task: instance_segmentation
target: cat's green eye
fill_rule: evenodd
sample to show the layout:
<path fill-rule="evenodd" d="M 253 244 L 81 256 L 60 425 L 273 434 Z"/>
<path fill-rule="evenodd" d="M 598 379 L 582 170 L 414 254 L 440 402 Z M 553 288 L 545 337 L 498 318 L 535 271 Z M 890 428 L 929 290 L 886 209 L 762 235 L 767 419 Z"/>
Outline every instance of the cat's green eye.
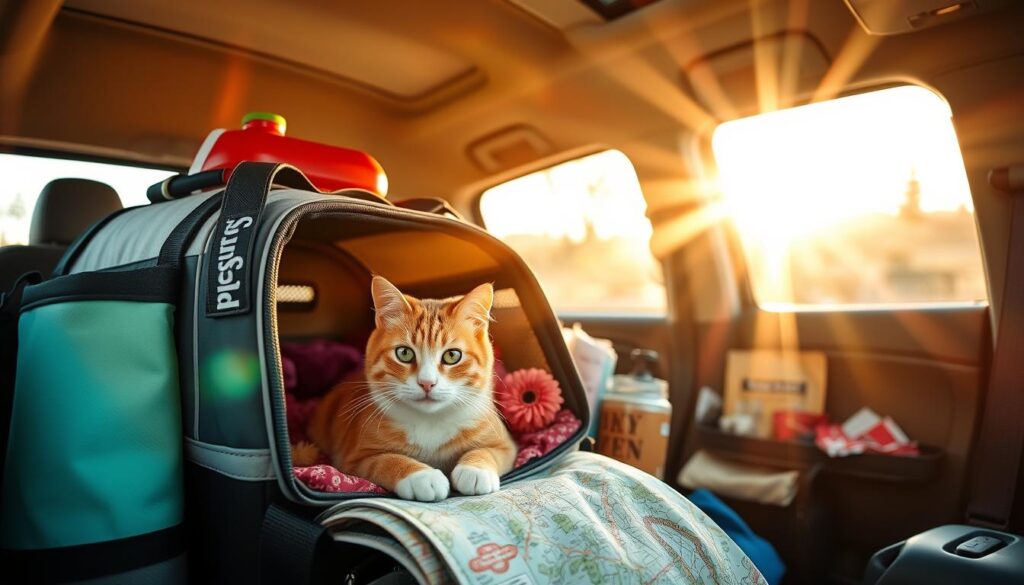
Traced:
<path fill-rule="evenodd" d="M 415 358 L 415 352 L 410 347 L 406 346 L 400 346 L 395 349 L 396 358 L 403 363 L 412 363 Z"/>
<path fill-rule="evenodd" d="M 444 364 L 449 365 L 453 365 L 457 363 L 461 360 L 462 354 L 461 350 L 453 349 L 449 349 L 444 352 L 442 356 L 442 360 Z"/>

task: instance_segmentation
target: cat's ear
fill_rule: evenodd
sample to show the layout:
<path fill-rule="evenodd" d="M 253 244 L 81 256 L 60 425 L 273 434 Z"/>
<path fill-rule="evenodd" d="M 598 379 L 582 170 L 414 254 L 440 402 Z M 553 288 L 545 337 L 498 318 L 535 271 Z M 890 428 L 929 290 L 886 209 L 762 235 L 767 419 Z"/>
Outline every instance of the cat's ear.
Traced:
<path fill-rule="evenodd" d="M 401 291 L 391 283 L 381 276 L 374 276 L 371 285 L 371 291 L 374 304 L 376 327 L 388 325 L 394 326 L 400 324 L 412 310 L 410 305 Z"/>
<path fill-rule="evenodd" d="M 489 323 L 494 294 L 493 286 L 489 283 L 485 283 L 476 287 L 462 298 L 458 303 L 456 309 L 456 316 L 469 320 L 481 327 L 485 326 Z"/>

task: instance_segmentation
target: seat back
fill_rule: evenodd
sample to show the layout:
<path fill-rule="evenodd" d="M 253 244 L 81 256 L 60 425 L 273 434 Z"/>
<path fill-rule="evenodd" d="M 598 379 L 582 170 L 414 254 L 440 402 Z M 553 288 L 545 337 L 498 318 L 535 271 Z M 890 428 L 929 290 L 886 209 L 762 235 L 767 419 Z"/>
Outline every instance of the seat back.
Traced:
<path fill-rule="evenodd" d="M 28 245 L 15 245 L 0 247 L 0 291 L 8 290 L 20 275 L 32 271 L 37 271 L 48 277 L 69 245 L 90 226 L 104 217 L 122 208 L 120 199 L 112 187 L 104 183 L 85 179 L 69 178 L 52 180 L 42 190 L 34 208 L 30 229 Z"/>

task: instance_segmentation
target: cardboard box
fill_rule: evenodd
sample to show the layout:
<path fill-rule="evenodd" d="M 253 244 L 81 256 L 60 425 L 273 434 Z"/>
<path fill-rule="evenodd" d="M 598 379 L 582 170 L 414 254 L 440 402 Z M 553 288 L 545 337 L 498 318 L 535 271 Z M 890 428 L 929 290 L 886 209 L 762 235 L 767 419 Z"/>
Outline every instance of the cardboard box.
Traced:
<path fill-rule="evenodd" d="M 795 410 L 818 414 L 824 413 L 827 372 L 825 354 L 821 352 L 758 350 L 730 350 L 727 356 L 724 401 L 724 415 L 742 413 L 750 414 L 755 420 L 755 436 L 766 438 L 772 437 L 774 412 Z"/>

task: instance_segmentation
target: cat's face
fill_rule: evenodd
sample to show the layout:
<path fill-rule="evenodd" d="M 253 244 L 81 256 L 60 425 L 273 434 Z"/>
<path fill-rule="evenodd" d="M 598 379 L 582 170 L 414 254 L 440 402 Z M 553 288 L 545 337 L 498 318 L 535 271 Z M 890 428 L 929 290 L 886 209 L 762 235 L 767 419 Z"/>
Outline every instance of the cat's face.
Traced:
<path fill-rule="evenodd" d="M 488 332 L 493 289 L 490 284 L 480 285 L 463 297 L 439 300 L 415 298 L 403 295 L 393 284 L 378 276 L 373 279 L 371 289 L 375 310 L 376 327 L 367 344 L 365 372 L 373 398 L 384 411 L 398 405 L 425 413 L 434 413 L 458 405 L 470 407 L 481 403 L 480 397 L 490 398 L 492 382 L 493 354 Z"/>

